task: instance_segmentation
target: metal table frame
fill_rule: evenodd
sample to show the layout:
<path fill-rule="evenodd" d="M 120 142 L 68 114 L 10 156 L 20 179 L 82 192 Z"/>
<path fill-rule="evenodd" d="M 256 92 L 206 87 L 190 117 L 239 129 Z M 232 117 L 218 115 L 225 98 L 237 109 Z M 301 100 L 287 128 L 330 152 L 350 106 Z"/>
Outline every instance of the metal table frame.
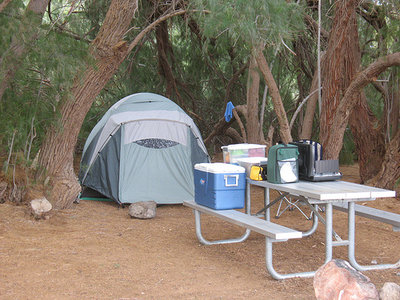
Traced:
<path fill-rule="evenodd" d="M 269 207 L 278 201 L 282 195 L 270 202 L 270 189 L 276 190 L 287 196 L 289 195 L 298 199 L 311 208 L 313 212 L 313 224 L 310 230 L 303 232 L 303 236 L 307 236 L 313 234 L 317 228 L 319 218 L 325 225 L 325 263 L 332 259 L 332 250 L 333 246 L 348 246 L 348 256 L 350 264 L 356 269 L 360 271 L 379 269 L 396 268 L 400 267 L 400 260 L 395 264 L 360 265 L 355 258 L 355 202 L 360 201 L 372 201 L 380 197 L 394 197 L 396 192 L 342 181 L 326 182 L 311 182 L 301 181 L 297 183 L 287 184 L 275 184 L 264 181 L 255 181 L 248 179 L 247 182 L 246 195 L 247 201 L 250 205 L 250 189 L 251 185 L 258 186 L 264 188 L 264 203 L 265 209 L 263 209 L 265 219 L 270 222 L 270 216 Z M 348 240 L 342 240 L 333 230 L 332 207 L 332 203 L 344 203 L 348 203 Z M 316 271 L 285 274 L 281 274 L 276 271 L 273 266 L 272 251 L 272 243 L 275 242 L 266 236 L 266 266 L 271 275 L 276 279 L 283 279 L 295 277 L 313 277 Z M 318 211 L 318 205 L 325 205 L 325 221 L 321 216 Z M 335 236 L 336 242 L 331 238 Z"/>

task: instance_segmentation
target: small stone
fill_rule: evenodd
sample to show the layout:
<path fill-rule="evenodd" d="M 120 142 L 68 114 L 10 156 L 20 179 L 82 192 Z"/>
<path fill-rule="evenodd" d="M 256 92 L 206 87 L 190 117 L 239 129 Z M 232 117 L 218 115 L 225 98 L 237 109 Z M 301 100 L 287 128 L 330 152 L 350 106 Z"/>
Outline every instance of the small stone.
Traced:
<path fill-rule="evenodd" d="M 324 300 L 339 299 L 343 300 L 347 299 L 370 300 L 374 299 L 378 300 L 379 296 L 378 291 L 375 286 L 368 277 L 367 277 L 353 268 L 347 261 L 336 259 L 325 264 L 318 269 L 314 277 L 314 285 L 315 295 L 317 300 Z"/>
<path fill-rule="evenodd" d="M 399 300 L 400 298 L 400 287 L 398 284 L 391 282 L 386 282 L 381 289 L 379 293 L 380 299 L 381 300 Z"/>
<path fill-rule="evenodd" d="M 30 202 L 30 205 L 31 213 L 35 218 L 36 219 L 49 219 L 48 213 L 52 210 L 52 206 L 50 202 L 45 198 L 43 197 L 44 198 L 35 199 Z"/>
<path fill-rule="evenodd" d="M 371 264 L 376 265 L 378 264 L 377 260 L 373 260 L 372 259 Z"/>
<path fill-rule="evenodd" d="M 155 217 L 156 215 L 156 208 L 157 206 L 156 202 L 152 201 L 140 201 L 142 202 L 137 202 L 130 205 L 129 208 L 129 215 L 133 218 L 146 219 L 150 219 Z"/>

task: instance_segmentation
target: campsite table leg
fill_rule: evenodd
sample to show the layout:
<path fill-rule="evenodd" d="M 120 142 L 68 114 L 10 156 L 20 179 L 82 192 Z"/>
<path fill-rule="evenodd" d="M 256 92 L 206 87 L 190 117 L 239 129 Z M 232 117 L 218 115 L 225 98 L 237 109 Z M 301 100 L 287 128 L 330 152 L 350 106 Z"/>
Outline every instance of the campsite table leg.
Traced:
<path fill-rule="evenodd" d="M 325 263 L 331 260 L 332 258 L 332 230 L 333 232 L 332 223 L 332 203 L 328 202 L 326 205 L 325 218 L 326 216 L 325 232 L 326 248 L 325 259 Z"/>
<path fill-rule="evenodd" d="M 366 265 L 361 265 L 356 261 L 355 254 L 355 202 L 348 202 L 348 232 L 349 238 L 348 255 L 350 264 L 356 269 L 360 271 L 363 271 L 380 269 L 399 268 L 400 266 L 400 260 L 394 264 L 388 264 Z"/>
<path fill-rule="evenodd" d="M 307 231 L 303 232 L 303 237 L 309 236 L 313 234 L 317 229 L 318 225 L 318 214 L 313 213 L 313 223 L 311 228 Z M 318 210 L 318 205 L 314 205 L 314 206 L 317 212 Z"/>
<path fill-rule="evenodd" d="M 234 243 L 242 242 L 246 240 L 249 236 L 251 232 L 251 230 L 250 229 L 246 229 L 243 235 L 237 238 L 236 238 L 221 240 L 210 241 L 204 238 L 201 228 L 201 212 L 197 210 L 195 210 L 194 209 L 196 234 L 198 239 L 202 244 L 207 245 L 221 244 Z M 247 182 L 246 186 L 245 203 L 245 210 L 246 214 L 250 214 L 251 212 L 250 197 L 250 186 Z"/>
<path fill-rule="evenodd" d="M 197 210 L 194 210 L 195 217 L 195 221 L 196 233 L 198 239 L 202 244 L 207 245 L 223 244 L 234 243 L 242 242 L 248 238 L 251 232 L 251 230 L 250 229 L 246 229 L 245 233 L 241 236 L 237 238 L 236 238 L 221 240 L 210 241 L 204 238 L 201 229 L 201 212 Z"/>
<path fill-rule="evenodd" d="M 266 208 L 269 205 L 270 201 L 270 189 L 268 188 L 264 188 L 264 204 Z M 270 211 L 268 208 L 265 212 L 265 219 L 266 221 L 270 221 Z"/>
<path fill-rule="evenodd" d="M 251 186 L 248 180 L 246 180 L 246 186 L 245 203 L 245 211 L 247 214 L 251 214 Z"/>
<path fill-rule="evenodd" d="M 274 279 L 280 280 L 289 278 L 300 277 L 304 278 L 307 277 L 312 277 L 314 276 L 316 271 L 302 272 L 297 273 L 281 274 L 276 271 L 273 266 L 273 248 L 272 244 L 276 241 L 270 238 L 266 237 L 266 266 L 268 271 Z"/>

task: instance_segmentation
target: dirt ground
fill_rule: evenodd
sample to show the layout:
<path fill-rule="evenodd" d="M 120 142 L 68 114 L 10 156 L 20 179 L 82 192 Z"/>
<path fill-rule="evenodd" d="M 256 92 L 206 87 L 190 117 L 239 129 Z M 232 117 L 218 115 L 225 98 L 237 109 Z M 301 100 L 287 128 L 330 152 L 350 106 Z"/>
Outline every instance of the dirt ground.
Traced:
<path fill-rule="evenodd" d="M 0 299 L 226 299 L 315 299 L 312 278 L 302 279 L 298 278 L 279 281 L 272 279 L 265 267 L 265 238 L 257 233 L 252 233 L 246 242 L 235 244 L 205 246 L 200 244 L 195 236 L 194 215 L 190 209 L 181 205 L 166 205 L 157 207 L 157 217 L 150 220 L 130 219 L 127 208 L 121 208 L 113 202 L 82 201 L 71 209 L 54 213 L 49 220 L 34 221 L 29 215 L 25 206 L 16 206 L 9 203 L 0 204 Z M 391 226 L 356 216 L 357 225 L 356 246 L 357 259 L 360 264 L 368 264 L 374 260 L 378 262 L 394 262 L 400 258 L 400 232 L 393 232 Z M 321 223 L 316 233 L 310 237 L 274 244 L 274 264 L 277 271 L 282 273 L 316 269 L 324 262 L 324 227 Z M 203 216 L 204 233 L 207 238 L 226 238 L 241 234 L 242 229 L 208 216 Z M 363 272 L 380 289 L 386 281 L 400 284 L 399 269 Z M 312 224 L 297 211 L 286 211 L 276 222 L 297 229 L 307 229 Z M 382 199 L 366 204 L 400 214 L 400 199 Z M 347 220 L 346 214 L 334 210 L 334 230 L 346 239 Z M 359 180 L 357 166 L 341 167 L 345 180 L 356 182 Z M 263 194 L 262 189 L 252 188 L 253 210 L 261 207 Z M 347 247 L 334 247 L 333 257 L 346 259 Z"/>

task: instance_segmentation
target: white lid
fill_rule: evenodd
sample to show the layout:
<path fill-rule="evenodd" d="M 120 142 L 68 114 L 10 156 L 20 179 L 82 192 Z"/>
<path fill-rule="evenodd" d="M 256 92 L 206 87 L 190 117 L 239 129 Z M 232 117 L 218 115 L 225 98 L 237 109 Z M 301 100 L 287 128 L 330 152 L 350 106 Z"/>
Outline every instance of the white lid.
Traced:
<path fill-rule="evenodd" d="M 243 158 L 237 158 L 236 160 L 240 165 L 240 162 L 249 163 L 257 164 L 262 163 L 266 163 L 268 162 L 268 158 L 264 157 L 247 157 Z"/>
<path fill-rule="evenodd" d="M 266 148 L 266 145 L 253 144 L 243 143 L 241 144 L 233 144 L 226 146 L 222 146 L 221 149 L 226 150 L 240 150 L 245 149 L 262 148 Z"/>
<path fill-rule="evenodd" d="M 212 173 L 245 173 L 245 169 L 243 167 L 236 165 L 224 163 L 198 163 L 200 164 L 195 164 L 194 168 L 197 170 Z"/>

